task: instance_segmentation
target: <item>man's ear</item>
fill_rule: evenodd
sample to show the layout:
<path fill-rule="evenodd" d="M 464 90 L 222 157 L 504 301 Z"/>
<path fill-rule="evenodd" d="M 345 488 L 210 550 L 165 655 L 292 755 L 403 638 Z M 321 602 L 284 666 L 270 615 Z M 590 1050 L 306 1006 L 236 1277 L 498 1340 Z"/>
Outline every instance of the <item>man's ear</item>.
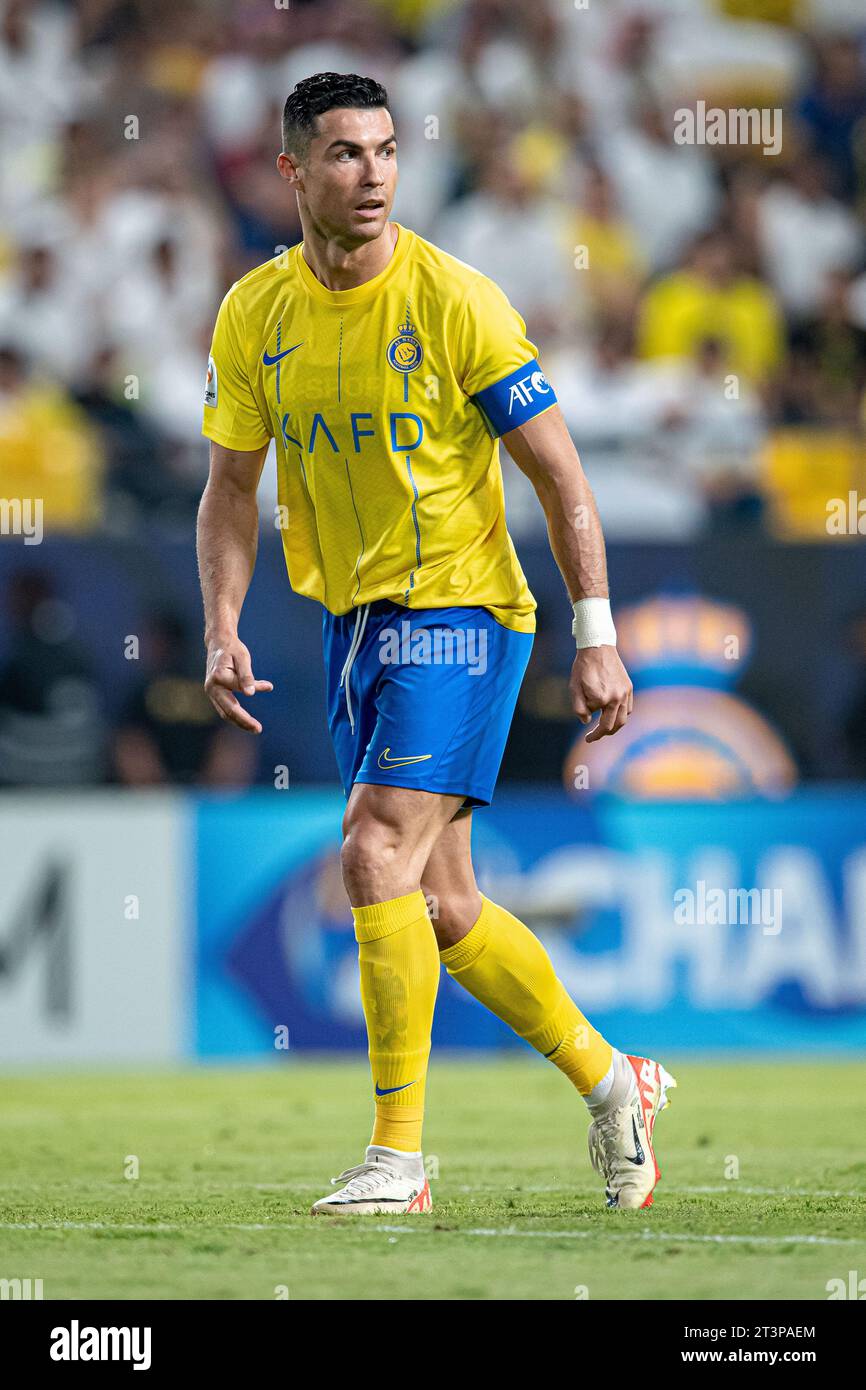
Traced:
<path fill-rule="evenodd" d="M 291 186 L 297 188 L 301 182 L 301 176 L 299 167 L 290 156 L 282 151 L 278 156 L 276 161 L 279 173 Z"/>

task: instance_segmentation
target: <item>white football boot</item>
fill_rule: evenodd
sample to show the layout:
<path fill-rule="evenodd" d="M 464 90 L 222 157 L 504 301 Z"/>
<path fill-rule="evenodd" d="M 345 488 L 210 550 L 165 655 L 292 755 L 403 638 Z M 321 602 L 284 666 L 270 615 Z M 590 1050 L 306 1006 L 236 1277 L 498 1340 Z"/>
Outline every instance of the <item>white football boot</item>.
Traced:
<path fill-rule="evenodd" d="M 623 1209 L 649 1208 L 653 1202 L 653 1191 L 661 1176 L 653 1146 L 653 1133 L 656 1116 L 670 1103 L 666 1091 L 676 1086 L 676 1081 L 660 1064 L 649 1059 L 626 1055 L 634 1075 L 627 1100 L 607 1114 L 597 1117 L 590 1126 L 588 1137 L 590 1158 L 593 1168 L 606 1179 L 607 1206 Z"/>
<path fill-rule="evenodd" d="M 382 1146 L 370 1145 L 367 1149 L 364 1162 L 331 1179 L 332 1185 L 345 1184 L 340 1190 L 319 1199 L 311 1208 L 311 1215 L 380 1214 L 420 1213 L 430 1211 L 432 1204 L 429 1182 L 424 1171 L 422 1154 L 405 1153 Z"/>

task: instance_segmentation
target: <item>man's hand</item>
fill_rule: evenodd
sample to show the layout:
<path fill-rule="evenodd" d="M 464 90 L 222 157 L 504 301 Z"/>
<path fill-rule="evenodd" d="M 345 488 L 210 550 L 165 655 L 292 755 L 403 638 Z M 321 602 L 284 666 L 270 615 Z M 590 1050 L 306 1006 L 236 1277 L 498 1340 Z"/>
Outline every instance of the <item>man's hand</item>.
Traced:
<path fill-rule="evenodd" d="M 274 689 L 271 681 L 254 679 L 249 651 L 238 636 L 212 640 L 208 643 L 205 688 L 207 695 L 220 717 L 246 731 L 256 734 L 262 733 L 262 725 L 246 711 L 231 692 L 238 691 L 248 696 Z"/>
<path fill-rule="evenodd" d="M 594 712 L 601 710 L 602 714 L 598 725 L 585 739 L 589 743 L 614 733 L 624 726 L 633 708 L 633 686 L 614 646 L 604 645 L 597 647 L 588 647 L 578 650 L 572 669 L 569 685 L 574 710 L 582 723 L 589 724 Z"/>

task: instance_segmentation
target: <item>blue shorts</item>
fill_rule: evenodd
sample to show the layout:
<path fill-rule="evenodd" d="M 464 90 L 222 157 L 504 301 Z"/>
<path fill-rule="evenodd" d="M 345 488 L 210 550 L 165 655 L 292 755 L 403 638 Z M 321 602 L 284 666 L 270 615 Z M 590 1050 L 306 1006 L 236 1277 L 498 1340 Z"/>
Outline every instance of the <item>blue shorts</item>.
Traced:
<path fill-rule="evenodd" d="M 508 630 L 484 608 L 456 607 L 412 610 L 388 601 L 377 601 L 338 617 L 324 610 L 323 631 L 328 721 L 345 796 L 355 782 L 398 786 L 464 797 L 468 805 L 487 805 L 491 800 L 521 684 L 532 648 L 533 634 Z"/>

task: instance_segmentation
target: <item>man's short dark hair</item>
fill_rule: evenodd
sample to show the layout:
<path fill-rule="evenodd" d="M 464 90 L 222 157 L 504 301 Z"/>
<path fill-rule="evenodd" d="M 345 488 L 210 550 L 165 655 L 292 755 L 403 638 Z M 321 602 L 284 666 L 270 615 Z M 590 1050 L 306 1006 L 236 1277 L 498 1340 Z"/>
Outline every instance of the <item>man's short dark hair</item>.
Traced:
<path fill-rule="evenodd" d="M 387 90 L 373 79 L 355 74 L 323 72 L 299 81 L 286 100 L 282 121 L 282 147 L 284 152 L 293 154 L 302 161 L 307 158 L 312 140 L 317 132 L 316 117 L 334 108 L 369 109 L 388 106 Z"/>

